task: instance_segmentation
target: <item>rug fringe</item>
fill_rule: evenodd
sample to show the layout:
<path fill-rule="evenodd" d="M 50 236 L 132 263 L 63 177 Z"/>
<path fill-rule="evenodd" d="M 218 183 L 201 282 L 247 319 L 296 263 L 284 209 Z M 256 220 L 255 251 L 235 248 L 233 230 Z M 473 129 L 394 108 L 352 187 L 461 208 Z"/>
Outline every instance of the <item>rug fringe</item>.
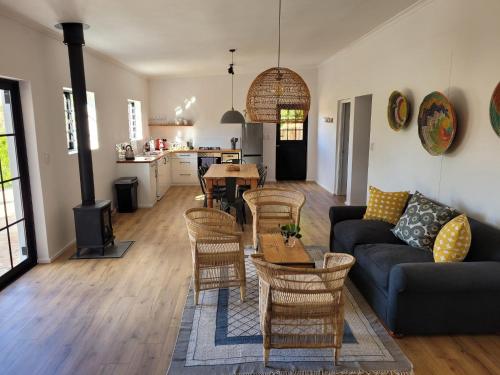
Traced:
<path fill-rule="evenodd" d="M 291 371 L 271 370 L 271 372 L 245 373 L 239 375 L 414 375 L 413 369 L 409 371 L 387 370 L 376 370 L 372 371 L 356 370 L 343 370 L 339 371 L 331 370 L 322 371 L 324 370 L 302 371 Z"/>

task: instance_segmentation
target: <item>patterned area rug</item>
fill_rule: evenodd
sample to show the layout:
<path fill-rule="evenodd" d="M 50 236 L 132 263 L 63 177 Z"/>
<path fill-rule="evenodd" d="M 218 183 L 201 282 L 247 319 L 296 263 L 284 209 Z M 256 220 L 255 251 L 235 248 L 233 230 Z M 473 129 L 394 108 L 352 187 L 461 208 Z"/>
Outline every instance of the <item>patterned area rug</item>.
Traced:
<path fill-rule="evenodd" d="M 339 365 L 334 367 L 332 350 L 314 349 L 272 349 L 268 367 L 263 367 L 262 356 L 262 338 L 259 325 L 258 298 L 258 277 L 248 256 L 246 261 L 247 279 L 247 291 L 245 303 L 239 300 L 239 288 L 229 288 L 200 292 L 200 305 L 194 306 L 192 288 L 188 296 L 177 341 L 168 375 L 230 374 L 277 375 L 378 374 L 412 374 L 412 365 L 378 321 L 375 315 L 353 285 L 348 281 L 347 286 L 345 316 L 345 330 Z M 318 264 L 322 258 L 322 251 L 317 248 L 308 249 Z"/>

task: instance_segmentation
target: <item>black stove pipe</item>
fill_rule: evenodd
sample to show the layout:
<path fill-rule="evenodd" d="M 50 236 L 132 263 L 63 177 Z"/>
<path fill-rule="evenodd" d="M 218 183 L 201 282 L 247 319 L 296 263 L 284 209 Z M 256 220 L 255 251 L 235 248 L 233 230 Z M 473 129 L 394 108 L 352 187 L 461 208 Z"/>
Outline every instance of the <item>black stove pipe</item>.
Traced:
<path fill-rule="evenodd" d="M 64 42 L 67 46 L 68 50 L 71 80 L 75 114 L 78 151 L 78 157 L 82 203 L 83 206 L 90 206 L 95 204 L 95 196 L 92 157 L 90 145 L 90 139 L 88 119 L 86 85 L 85 78 L 83 54 L 82 46 L 85 44 L 83 30 L 85 26 L 81 23 L 77 23 L 69 22 L 60 24 L 64 34 Z"/>

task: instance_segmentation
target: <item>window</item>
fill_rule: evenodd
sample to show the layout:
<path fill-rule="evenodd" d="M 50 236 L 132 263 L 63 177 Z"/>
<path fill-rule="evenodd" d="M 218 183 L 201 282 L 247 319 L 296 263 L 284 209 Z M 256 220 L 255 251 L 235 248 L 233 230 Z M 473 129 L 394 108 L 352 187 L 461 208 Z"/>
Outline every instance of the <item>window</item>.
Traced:
<path fill-rule="evenodd" d="M 141 102 L 134 100 L 128 100 L 128 109 L 129 131 L 129 138 L 133 141 L 142 139 L 142 117 Z"/>
<path fill-rule="evenodd" d="M 78 153 L 77 142 L 76 123 L 75 119 L 74 104 L 72 90 L 68 88 L 64 88 L 63 91 L 64 104 L 67 145 L 68 153 L 73 154 Z M 87 107 L 89 127 L 90 140 L 91 150 L 99 149 L 97 125 L 97 120 L 95 102 L 95 94 L 92 92 L 87 92 Z"/>
<path fill-rule="evenodd" d="M 302 118 L 302 110 L 290 109 L 280 109 L 280 140 L 287 141 L 302 141 L 304 137 L 303 130 L 303 123 L 296 119 Z"/>

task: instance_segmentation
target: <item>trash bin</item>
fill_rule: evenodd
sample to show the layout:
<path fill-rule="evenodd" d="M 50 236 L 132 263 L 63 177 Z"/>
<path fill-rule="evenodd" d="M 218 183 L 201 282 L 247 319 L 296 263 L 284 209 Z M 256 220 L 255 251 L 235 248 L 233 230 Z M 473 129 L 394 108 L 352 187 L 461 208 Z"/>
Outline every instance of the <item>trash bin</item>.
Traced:
<path fill-rule="evenodd" d="M 122 177 L 115 181 L 115 186 L 117 197 L 118 212 L 123 213 L 128 213 L 136 211 L 137 207 L 137 195 L 138 177 Z"/>

